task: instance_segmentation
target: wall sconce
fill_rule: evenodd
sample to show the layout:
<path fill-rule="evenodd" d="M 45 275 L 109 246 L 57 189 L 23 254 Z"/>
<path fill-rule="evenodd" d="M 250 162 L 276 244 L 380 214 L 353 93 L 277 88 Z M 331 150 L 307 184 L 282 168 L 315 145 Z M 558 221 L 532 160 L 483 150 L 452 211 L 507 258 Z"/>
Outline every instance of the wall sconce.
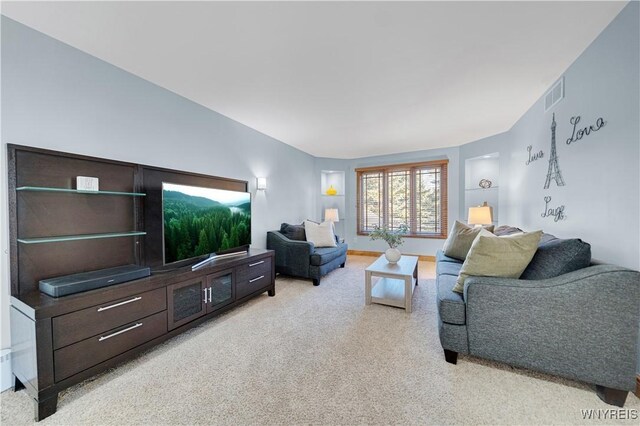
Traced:
<path fill-rule="evenodd" d="M 487 225 L 492 223 L 492 207 L 488 205 L 486 200 L 482 206 L 474 207 L 469 207 L 468 222 L 469 225 L 474 225 L 478 226 L 483 225 Z"/>
<path fill-rule="evenodd" d="M 334 208 L 328 208 L 326 209 L 325 210 L 325 221 L 338 222 L 339 222 L 338 209 Z"/>
<path fill-rule="evenodd" d="M 267 188 L 267 181 L 266 177 L 257 177 L 257 190 L 266 190 Z"/>

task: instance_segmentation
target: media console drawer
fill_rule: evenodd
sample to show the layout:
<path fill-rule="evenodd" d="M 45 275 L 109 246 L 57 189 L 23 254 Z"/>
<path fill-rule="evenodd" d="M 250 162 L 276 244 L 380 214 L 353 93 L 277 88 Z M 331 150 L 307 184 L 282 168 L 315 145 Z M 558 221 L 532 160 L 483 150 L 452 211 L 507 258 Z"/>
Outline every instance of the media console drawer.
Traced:
<path fill-rule="evenodd" d="M 55 382 L 60 381 L 129 350 L 148 341 L 167 333 L 167 315 L 166 310 L 116 328 L 54 351 L 54 360 Z"/>
<path fill-rule="evenodd" d="M 272 265 L 272 261 L 271 257 L 266 257 L 245 264 L 237 268 L 238 276 L 238 281 L 243 281 L 255 278 L 261 275 L 271 276 Z"/>
<path fill-rule="evenodd" d="M 55 350 L 106 331 L 166 309 L 166 290 L 165 287 L 102 304 L 64 315 L 53 318 L 53 344 Z"/>
<path fill-rule="evenodd" d="M 238 275 L 236 287 L 236 298 L 241 298 L 254 292 L 269 286 L 272 282 L 272 261 L 271 257 L 267 257 L 249 263 L 242 266 L 238 267 Z"/>

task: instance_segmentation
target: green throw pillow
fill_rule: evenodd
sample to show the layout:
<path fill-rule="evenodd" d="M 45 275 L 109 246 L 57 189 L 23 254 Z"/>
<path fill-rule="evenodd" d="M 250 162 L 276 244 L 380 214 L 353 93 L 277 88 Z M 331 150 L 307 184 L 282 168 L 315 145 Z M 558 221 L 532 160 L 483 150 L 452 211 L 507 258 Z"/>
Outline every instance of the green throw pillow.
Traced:
<path fill-rule="evenodd" d="M 482 227 L 470 227 L 456 220 L 447 239 L 444 244 L 443 251 L 446 256 L 458 259 L 464 261 L 474 240 L 482 228 L 492 233 L 495 226 L 491 225 Z"/>
<path fill-rule="evenodd" d="M 465 279 L 470 276 L 481 276 L 496 277 L 519 278 L 530 262 L 535 254 L 543 231 L 538 231 L 510 236 L 498 237 L 483 229 L 473 242 L 468 254 L 461 268 L 454 291 L 463 294 Z"/>

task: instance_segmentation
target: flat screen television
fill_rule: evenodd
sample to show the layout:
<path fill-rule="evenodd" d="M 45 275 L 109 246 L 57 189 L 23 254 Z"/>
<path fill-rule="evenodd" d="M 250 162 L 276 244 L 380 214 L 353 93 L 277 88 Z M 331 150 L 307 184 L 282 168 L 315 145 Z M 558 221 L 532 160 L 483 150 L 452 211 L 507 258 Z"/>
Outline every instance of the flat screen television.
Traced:
<path fill-rule="evenodd" d="M 206 255 L 230 253 L 248 247 L 251 242 L 251 200 L 250 193 L 162 182 L 162 197 L 164 265 L 191 259 L 201 258 Z"/>

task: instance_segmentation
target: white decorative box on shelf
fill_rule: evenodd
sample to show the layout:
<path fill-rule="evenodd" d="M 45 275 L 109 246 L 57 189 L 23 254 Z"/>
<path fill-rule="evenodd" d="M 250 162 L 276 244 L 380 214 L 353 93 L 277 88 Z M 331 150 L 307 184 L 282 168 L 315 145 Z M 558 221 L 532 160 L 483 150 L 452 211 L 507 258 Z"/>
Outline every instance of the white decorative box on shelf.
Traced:
<path fill-rule="evenodd" d="M 99 180 L 97 177 L 77 176 L 76 179 L 76 189 L 79 191 L 85 191 L 94 192 L 99 191 Z"/>

